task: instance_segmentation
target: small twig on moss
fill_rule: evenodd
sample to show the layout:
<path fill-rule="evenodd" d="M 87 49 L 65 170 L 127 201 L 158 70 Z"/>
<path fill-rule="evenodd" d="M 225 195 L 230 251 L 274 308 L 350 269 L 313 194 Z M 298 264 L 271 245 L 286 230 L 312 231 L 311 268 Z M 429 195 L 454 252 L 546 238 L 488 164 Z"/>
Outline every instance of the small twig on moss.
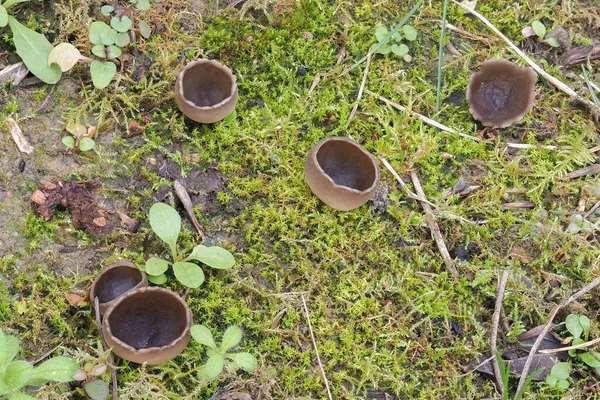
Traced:
<path fill-rule="evenodd" d="M 355 104 L 349 116 L 346 124 L 346 128 L 348 127 L 356 112 L 358 108 L 360 100 L 361 100 L 366 82 L 369 69 L 371 60 L 371 55 L 368 55 L 363 77 L 359 91 L 357 97 Z"/>
<path fill-rule="evenodd" d="M 557 88 L 570 96 L 575 98 L 593 109 L 597 109 L 596 105 L 579 95 L 571 88 L 558 79 L 548 73 L 538 65 L 514 44 L 488 20 L 482 15 L 476 11 L 469 8 L 463 4 L 455 0 L 451 0 L 456 4 L 481 20 L 486 26 L 507 43 L 511 50 L 515 52 L 519 56 L 539 74 Z"/>
<path fill-rule="evenodd" d="M 495 307 L 492 320 L 492 327 L 490 345 L 492 358 L 494 358 L 497 350 L 497 341 L 498 331 L 503 300 L 509 274 L 509 270 L 505 269 L 499 282 L 496 295 Z M 499 393 L 503 395 L 505 390 L 499 365 L 497 360 L 493 360 L 492 363 L 495 378 Z"/>
<path fill-rule="evenodd" d="M 421 201 L 422 206 L 425 211 L 431 233 L 435 240 L 443 260 L 449 272 L 458 278 L 459 274 L 448 251 L 442 234 L 436 220 L 429 202 Z M 415 171 L 411 171 L 411 178 L 416 191 L 419 196 L 426 199 L 426 197 L 417 174 Z"/>
<path fill-rule="evenodd" d="M 109 350 L 108 357 L 109 366 L 110 366 L 112 374 L 112 379 L 113 389 L 112 387 L 113 395 L 113 400 L 118 400 L 118 385 L 116 373 L 116 368 L 114 364 L 114 361 L 109 349 L 102 330 L 102 325 L 100 317 L 99 304 L 99 298 L 96 296 L 94 299 L 94 306 L 96 321 L 99 330 L 99 334 L 101 338 L 103 344 L 105 348 Z"/>
<path fill-rule="evenodd" d="M 436 108 L 435 111 L 436 115 L 440 111 L 441 99 L 442 75 L 443 54 L 445 34 L 447 18 L 448 0 L 444 0 L 443 7 L 443 13 L 439 45 L 437 76 Z"/>
<path fill-rule="evenodd" d="M 468 39 L 481 42 L 490 47 L 497 39 L 493 37 L 484 37 L 473 34 L 467 31 L 461 29 L 451 24 L 446 23 L 446 29 L 454 31 L 461 36 L 468 38 Z M 441 27 L 442 22 L 441 20 L 436 20 Z"/>
<path fill-rule="evenodd" d="M 379 157 L 382 162 L 388 171 L 394 176 L 396 180 L 400 185 L 402 189 L 406 192 L 408 196 L 416 200 L 429 204 L 430 206 L 437 207 L 436 205 L 430 202 L 425 198 L 418 195 L 412 192 L 406 185 L 406 184 L 399 175 L 384 157 Z"/>
<path fill-rule="evenodd" d="M 600 277 L 598 277 L 564 301 L 553 308 L 547 321 L 530 350 L 524 366 L 521 375 L 516 392 L 518 394 L 520 393 L 527 379 L 529 371 L 535 355 L 543 339 L 553 326 L 553 321 L 559 311 L 580 297 L 586 294 L 595 288 L 600 284 Z"/>
<path fill-rule="evenodd" d="M 324 380 L 329 400 L 333 399 L 325 372 L 320 358 L 318 349 L 312 328 L 312 326 L 306 301 L 303 293 L 301 293 L 301 296 L 308 324 L 309 330 L 319 366 Z"/>
<path fill-rule="evenodd" d="M 454 378 L 462 378 L 467 376 L 478 370 L 481 367 L 489 362 L 495 358 L 495 355 L 484 360 L 474 368 L 467 372 L 463 374 L 455 376 Z"/>
<path fill-rule="evenodd" d="M 576 345 L 551 349 L 540 350 L 538 353 L 543 354 L 552 354 L 570 350 L 574 350 L 586 348 L 590 347 L 594 345 L 599 342 L 600 342 L 600 338 L 597 338 L 590 341 Z"/>

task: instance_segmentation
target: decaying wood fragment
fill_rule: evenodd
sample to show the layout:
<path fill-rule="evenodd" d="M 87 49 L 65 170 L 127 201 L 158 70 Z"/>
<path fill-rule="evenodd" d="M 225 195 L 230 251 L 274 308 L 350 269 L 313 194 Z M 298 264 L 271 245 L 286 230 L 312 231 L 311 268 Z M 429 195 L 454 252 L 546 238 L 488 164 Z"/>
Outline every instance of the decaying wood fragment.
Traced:
<path fill-rule="evenodd" d="M 0 85 L 10 81 L 12 81 L 13 87 L 18 85 L 27 75 L 29 71 L 22 61 L 8 66 L 0 71 Z"/>
<path fill-rule="evenodd" d="M 27 154 L 31 154 L 34 150 L 34 149 L 29 143 L 27 139 L 25 138 L 21 129 L 17 123 L 13 118 L 7 118 L 6 123 L 10 131 L 11 135 L 17 146 L 20 151 Z"/>
<path fill-rule="evenodd" d="M 575 171 L 573 171 L 561 177 L 560 179 L 565 180 L 575 179 L 589 175 L 597 174 L 600 173 L 600 164 L 595 164 L 591 165 Z"/>
<path fill-rule="evenodd" d="M 600 59 L 600 46 L 582 46 L 578 47 L 575 47 L 568 51 L 565 56 L 563 63 L 566 67 L 571 67 L 587 62 L 588 58 L 592 60 Z"/>

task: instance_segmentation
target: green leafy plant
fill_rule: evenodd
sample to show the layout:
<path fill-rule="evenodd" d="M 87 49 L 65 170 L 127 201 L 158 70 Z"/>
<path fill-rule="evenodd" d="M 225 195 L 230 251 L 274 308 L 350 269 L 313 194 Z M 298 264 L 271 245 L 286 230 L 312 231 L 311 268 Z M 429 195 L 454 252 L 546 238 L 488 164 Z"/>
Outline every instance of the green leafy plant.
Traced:
<path fill-rule="evenodd" d="M 589 221 L 585 220 L 583 216 L 579 214 L 574 214 L 571 218 L 569 226 L 567 228 L 567 232 L 572 233 L 577 233 L 581 232 L 588 233 L 593 232 L 592 225 Z"/>
<path fill-rule="evenodd" d="M 109 24 L 101 21 L 94 21 L 90 26 L 89 39 L 93 46 L 90 52 L 99 59 L 93 59 L 82 56 L 75 46 L 67 43 L 63 43 L 55 47 L 50 53 L 48 59 L 48 65 L 58 64 L 62 73 L 70 70 L 78 60 L 90 62 L 90 71 L 93 83 L 96 88 L 102 89 L 108 86 L 113 79 L 117 71 L 117 66 L 114 61 L 122 55 L 123 49 L 130 45 L 132 39 L 138 31 L 143 38 L 149 38 L 151 34 L 151 27 L 144 20 L 137 20 L 137 27 L 134 26 L 134 10 L 128 7 L 118 9 L 112 5 L 104 5 L 101 9 L 101 13 L 106 17 L 110 18 Z M 149 0 L 130 0 L 137 10 L 147 10 L 150 6 Z"/>
<path fill-rule="evenodd" d="M 417 32 L 412 25 L 404 25 L 400 30 L 391 33 L 391 38 L 388 39 L 389 31 L 385 26 L 378 26 L 375 30 L 375 37 L 378 43 L 379 49 L 375 52 L 386 55 L 392 53 L 399 57 L 404 57 L 408 55 L 409 49 L 407 45 L 403 43 L 403 40 L 412 41 L 416 40 Z M 382 45 L 380 45 L 385 42 L 388 42 Z"/>
<path fill-rule="evenodd" d="M 510 362 L 505 364 L 503 359 L 499 351 L 496 351 L 495 356 L 498 363 L 499 368 L 502 381 L 503 389 L 503 400 L 509 400 L 509 388 L 510 366 Z M 529 375 L 520 391 L 515 395 L 515 400 L 520 400 L 524 394 L 531 382 L 537 375 L 543 371 L 543 368 L 539 368 Z"/>
<path fill-rule="evenodd" d="M 76 381 L 83 381 L 83 387 L 87 395 L 93 400 L 106 400 L 109 396 L 109 385 L 103 380 L 99 378 L 102 375 L 107 371 L 107 365 L 104 363 L 86 362 L 83 367 L 76 371 L 73 376 Z"/>
<path fill-rule="evenodd" d="M 168 245 L 173 262 L 155 257 L 148 259 L 145 265 L 145 272 L 149 275 L 148 278 L 152 283 L 159 284 L 165 283 L 167 279 L 165 273 L 171 265 L 175 276 L 183 285 L 192 288 L 197 288 L 205 281 L 203 270 L 196 264 L 190 261 L 197 261 L 217 269 L 229 269 L 236 263 L 233 255 L 225 249 L 217 246 L 208 247 L 203 245 L 197 245 L 187 257 L 178 251 L 177 242 L 181 228 L 181 218 L 178 212 L 172 207 L 163 203 L 156 203 L 151 208 L 149 214 L 150 226 L 157 236 Z"/>
<path fill-rule="evenodd" d="M 570 370 L 571 366 L 569 362 L 557 362 L 552 368 L 550 373 L 545 380 L 548 385 L 559 388 L 564 389 L 568 389 L 569 385 L 568 379 L 570 375 Z"/>
<path fill-rule="evenodd" d="M 76 149 L 82 152 L 88 151 L 94 148 L 96 144 L 94 140 L 92 139 L 96 132 L 96 127 L 94 126 L 87 128 L 85 126 L 78 124 L 71 124 L 66 126 L 66 130 L 73 136 L 64 136 L 61 140 L 64 145 L 71 149 Z"/>
<path fill-rule="evenodd" d="M 241 369 L 248 372 L 253 372 L 256 368 L 257 361 L 253 354 L 247 352 L 233 353 L 227 353 L 230 349 L 239 344 L 242 337 L 242 330 L 236 326 L 229 326 L 223 335 L 223 339 L 220 346 L 217 346 L 209 329 L 203 325 L 194 325 L 191 329 L 191 336 L 199 343 L 208 347 L 207 351 L 208 359 L 205 365 L 199 371 L 198 375 L 200 379 L 215 379 L 223 370 L 226 366 L 230 370 L 234 370 Z"/>
<path fill-rule="evenodd" d="M 546 38 L 546 28 L 542 22 L 536 20 L 529 26 L 523 28 L 522 33 L 525 37 L 537 36 L 539 41 L 546 43 L 553 47 L 560 47 L 558 40 L 554 37 Z"/>
<path fill-rule="evenodd" d="M 588 317 L 583 315 L 569 314 L 565 320 L 566 327 L 571 336 L 565 339 L 564 343 L 569 343 L 574 346 L 581 345 L 588 342 L 591 323 Z M 584 348 L 580 349 L 573 349 L 569 350 L 569 355 L 573 358 L 578 359 L 598 372 L 600 372 L 600 352 Z"/>
<path fill-rule="evenodd" d="M 30 71 L 43 82 L 50 84 L 57 83 L 61 76 L 61 69 L 57 66 L 52 66 L 45 63 L 53 47 L 51 43 L 47 40 L 45 36 L 28 28 L 17 21 L 11 14 L 12 8 L 18 4 L 29 1 L 30 0 L 6 0 L 3 4 L 0 0 L 0 29 L 5 28 L 7 26 L 12 30 L 12 36 L 16 51 Z"/>
<path fill-rule="evenodd" d="M 35 398 L 21 391 L 25 386 L 37 386 L 42 385 L 50 381 L 63 382 L 68 382 L 74 380 L 73 375 L 79 368 L 79 364 L 71 358 L 60 356 L 48 359 L 36 367 L 26 361 L 14 360 L 20 348 L 20 344 L 17 337 L 5 334 L 0 329 L 0 398 L 7 398 L 13 400 L 22 400 L 33 399 Z"/>

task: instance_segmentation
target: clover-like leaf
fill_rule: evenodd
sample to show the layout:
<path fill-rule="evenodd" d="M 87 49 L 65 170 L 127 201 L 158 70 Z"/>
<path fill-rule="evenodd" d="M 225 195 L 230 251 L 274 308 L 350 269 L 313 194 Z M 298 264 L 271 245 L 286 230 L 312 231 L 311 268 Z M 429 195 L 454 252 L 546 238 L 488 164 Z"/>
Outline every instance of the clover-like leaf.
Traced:
<path fill-rule="evenodd" d="M 580 338 L 583 331 L 584 330 L 580 323 L 580 320 L 578 315 L 574 314 L 569 314 L 565 320 L 566 327 L 569 332 L 575 337 L 573 338 Z"/>
<path fill-rule="evenodd" d="M 106 46 L 114 44 L 117 32 L 105 23 L 100 21 L 95 21 L 90 25 L 89 36 L 90 41 L 94 44 L 102 44 Z"/>
<path fill-rule="evenodd" d="M 556 37 L 550 37 L 543 40 L 543 41 L 551 46 L 556 48 L 560 47 L 560 45 Z"/>
<path fill-rule="evenodd" d="M 407 46 L 403 44 L 397 45 L 398 44 L 393 44 L 391 47 L 391 51 L 396 55 L 399 57 L 401 57 L 408 53 L 409 50 Z"/>
<path fill-rule="evenodd" d="M 413 26 L 411 25 L 404 25 L 402 29 L 403 32 L 406 39 L 410 41 L 414 41 L 415 40 L 417 36 L 417 32 Z"/>
<path fill-rule="evenodd" d="M 193 263 L 187 262 L 177 262 L 173 264 L 173 269 L 175 277 L 185 286 L 191 288 L 197 288 L 204 282 L 205 278 L 204 274 L 201 268 L 197 265 Z"/>
<path fill-rule="evenodd" d="M 136 4 L 136 8 L 139 10 L 146 10 L 150 8 L 150 4 L 149 0 L 138 0 Z"/>
<path fill-rule="evenodd" d="M 167 271 L 170 264 L 168 261 L 159 258 L 153 257 L 148 259 L 145 265 L 145 269 L 147 274 L 155 276 L 158 276 L 163 274 Z"/>
<path fill-rule="evenodd" d="M 193 325 L 190 330 L 193 339 L 202 344 L 214 350 L 217 350 L 217 347 L 215 343 L 211 332 L 206 326 L 202 325 Z"/>
<path fill-rule="evenodd" d="M 74 149 L 75 145 L 75 138 L 72 136 L 65 136 L 63 137 L 62 137 L 61 141 L 64 145 L 70 149 Z"/>
<path fill-rule="evenodd" d="M 543 39 L 546 33 L 546 29 L 544 25 L 539 21 L 536 20 L 532 22 L 531 26 L 533 30 L 540 39 Z"/>
<path fill-rule="evenodd" d="M 106 52 L 106 47 L 102 44 L 96 44 L 98 45 L 94 45 L 91 50 L 94 55 L 101 58 L 105 58 L 107 57 Z"/>
<path fill-rule="evenodd" d="M 208 359 L 206 364 L 202 368 L 199 373 L 200 377 L 211 380 L 217 377 L 222 371 L 224 367 L 224 357 L 219 354 L 214 354 Z"/>
<path fill-rule="evenodd" d="M 158 237 L 170 246 L 170 247 L 175 248 L 177 239 L 181 229 L 181 218 L 178 212 L 172 207 L 163 203 L 155 203 L 151 208 L 149 212 L 149 218 L 151 227 Z"/>
<path fill-rule="evenodd" d="M 107 62 L 93 61 L 90 66 L 90 70 L 94 86 L 99 89 L 103 89 L 109 85 L 115 75 L 117 71 L 116 65 L 112 62 L 108 61 Z"/>
<path fill-rule="evenodd" d="M 83 137 L 80 141 L 79 146 L 79 150 L 83 152 L 86 152 L 94 148 L 96 144 L 94 140 L 88 137 Z"/>
<path fill-rule="evenodd" d="M 551 375 L 553 375 L 559 379 L 567 379 L 569 378 L 570 370 L 570 363 L 566 362 L 559 362 L 554 365 L 551 370 Z"/>
<path fill-rule="evenodd" d="M 101 7 L 101 12 L 104 16 L 108 17 L 114 11 L 114 7 L 111 5 L 105 5 Z"/>
<path fill-rule="evenodd" d="M 132 21 L 131 20 L 128 16 L 124 16 L 120 18 L 115 16 L 111 19 L 110 23 L 111 27 L 117 31 L 117 32 L 124 33 L 129 31 L 132 25 Z"/>
<path fill-rule="evenodd" d="M 385 45 L 381 47 L 377 50 L 377 53 L 379 53 L 383 55 L 386 55 L 390 53 L 391 51 L 391 46 Z"/>
<path fill-rule="evenodd" d="M 216 269 L 227 269 L 232 267 L 235 263 L 235 259 L 231 253 L 225 249 L 218 246 L 213 246 L 209 247 L 202 245 L 196 245 L 192 252 L 185 260 L 196 260 Z"/>
<path fill-rule="evenodd" d="M 115 41 L 115 45 L 121 47 L 125 47 L 130 44 L 130 38 L 128 33 L 118 33 L 116 38 Z"/>
<path fill-rule="evenodd" d="M 256 369 L 257 361 L 254 355 L 250 353 L 244 352 L 239 353 L 227 354 L 225 356 L 233 361 L 238 367 L 247 372 L 252 372 Z"/>
<path fill-rule="evenodd" d="M 156 276 L 148 275 L 148 277 L 147 277 L 149 281 L 150 282 L 156 285 L 161 285 L 167 282 L 167 278 L 165 274 L 163 274 L 161 275 Z"/>
<path fill-rule="evenodd" d="M 151 35 L 151 27 L 145 21 L 141 20 L 138 22 L 138 26 L 141 34 L 145 39 L 148 39 Z"/>
<path fill-rule="evenodd" d="M 388 29 L 384 26 L 378 26 L 375 30 L 375 36 L 378 42 L 379 42 L 383 41 L 388 34 Z"/>
<path fill-rule="evenodd" d="M 118 47 L 113 45 L 106 47 L 106 57 L 109 59 L 114 59 L 119 57 L 122 53 L 121 49 Z"/>
<path fill-rule="evenodd" d="M 223 339 L 221 344 L 220 349 L 224 352 L 237 345 L 241 341 L 242 335 L 242 331 L 238 326 L 233 325 L 228 327 L 223 336 Z"/>

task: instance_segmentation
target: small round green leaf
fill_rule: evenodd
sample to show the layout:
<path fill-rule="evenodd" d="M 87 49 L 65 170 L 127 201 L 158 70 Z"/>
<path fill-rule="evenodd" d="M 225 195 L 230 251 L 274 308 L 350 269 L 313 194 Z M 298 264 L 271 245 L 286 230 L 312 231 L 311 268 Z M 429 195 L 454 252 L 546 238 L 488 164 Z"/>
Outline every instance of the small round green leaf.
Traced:
<path fill-rule="evenodd" d="M 391 51 L 396 55 L 399 57 L 401 57 L 408 53 L 409 50 L 407 46 L 403 44 L 397 45 L 395 44 L 391 46 Z"/>
<path fill-rule="evenodd" d="M 561 46 L 556 38 L 557 37 L 550 37 L 544 40 L 543 41 L 551 46 L 557 48 Z"/>
<path fill-rule="evenodd" d="M 546 378 L 545 380 L 547 384 L 551 386 L 555 386 L 557 384 L 558 380 L 558 379 L 556 376 L 549 374 Z"/>
<path fill-rule="evenodd" d="M 559 379 L 568 379 L 570 371 L 570 363 L 566 362 L 560 362 L 558 363 L 557 363 L 552 367 L 551 374 Z"/>
<path fill-rule="evenodd" d="M 108 59 L 114 59 L 120 56 L 122 53 L 121 49 L 118 47 L 113 45 L 106 47 L 106 55 Z"/>
<path fill-rule="evenodd" d="M 5 27 L 8 23 L 8 15 L 7 11 L 4 7 L 0 5 L 0 27 Z"/>
<path fill-rule="evenodd" d="M 384 26 L 378 26 L 375 31 L 375 36 L 378 42 L 382 42 L 388 34 L 388 29 Z"/>
<path fill-rule="evenodd" d="M 392 35 L 392 37 L 393 39 L 399 42 L 402 40 L 402 34 L 399 32 L 397 32 Z"/>
<path fill-rule="evenodd" d="M 178 212 L 172 207 L 163 203 L 155 203 L 151 208 L 149 212 L 149 218 L 151 227 L 158 237 L 170 246 L 174 248 L 181 229 L 181 218 Z"/>
<path fill-rule="evenodd" d="M 74 149 L 75 145 L 75 138 L 71 136 L 64 136 L 63 138 L 62 136 L 61 142 L 67 147 L 71 149 Z"/>
<path fill-rule="evenodd" d="M 90 26 L 89 37 L 90 41 L 94 44 L 103 44 L 107 46 L 114 44 L 117 32 L 105 23 L 100 21 L 94 21 Z"/>
<path fill-rule="evenodd" d="M 233 121 L 237 118 L 237 113 L 235 109 L 234 108 L 233 112 L 223 119 L 222 123 L 226 125 L 227 124 L 231 123 Z"/>
<path fill-rule="evenodd" d="M 568 389 L 569 387 L 569 385 L 568 380 L 564 379 L 559 379 L 556 386 L 562 389 Z"/>
<path fill-rule="evenodd" d="M 108 384 L 104 381 L 100 379 L 96 379 L 89 382 L 84 382 L 84 389 L 87 395 L 93 400 L 104 400 L 108 399 L 109 395 L 109 388 Z"/>
<path fill-rule="evenodd" d="M 404 25 L 402 29 L 404 33 L 405 38 L 410 41 L 414 41 L 415 40 L 417 36 L 417 32 L 412 25 Z"/>
<path fill-rule="evenodd" d="M 148 39 L 151 35 L 151 27 L 145 21 L 141 20 L 138 22 L 138 26 L 141 34 L 145 39 Z"/>
<path fill-rule="evenodd" d="M 167 271 L 170 264 L 168 261 L 159 258 L 153 257 L 148 259 L 145 266 L 146 273 L 150 275 L 157 276 L 164 274 Z"/>
<path fill-rule="evenodd" d="M 576 338 L 579 338 L 583 332 L 583 327 L 581 326 L 579 316 L 575 314 L 569 314 L 565 320 L 566 327 L 569 332 Z"/>
<path fill-rule="evenodd" d="M 579 318 L 579 322 L 581 326 L 583 329 L 583 333 L 586 338 L 589 333 L 590 328 L 591 324 L 590 320 L 587 316 L 583 315 L 582 314 Z"/>
<path fill-rule="evenodd" d="M 90 66 L 90 70 L 94 86 L 99 89 L 103 89 L 109 85 L 117 71 L 116 65 L 112 61 L 105 62 L 93 61 Z"/>
<path fill-rule="evenodd" d="M 173 264 L 173 269 L 175 277 L 185 286 L 191 288 L 197 288 L 203 283 L 205 279 L 204 274 L 202 270 L 198 265 L 188 262 L 178 262 Z"/>
<path fill-rule="evenodd" d="M 391 51 L 391 47 L 387 45 L 383 45 L 385 46 L 380 47 L 377 52 L 378 53 L 385 55 L 389 54 Z"/>
<path fill-rule="evenodd" d="M 150 4 L 149 0 L 138 0 L 136 6 L 137 9 L 140 10 L 146 10 L 150 8 Z"/>
<path fill-rule="evenodd" d="M 190 331 L 193 338 L 196 341 L 215 350 L 217 349 L 214 339 L 211 332 L 206 326 L 202 325 L 193 325 Z"/>
<path fill-rule="evenodd" d="M 243 352 L 242 353 L 226 354 L 225 356 L 230 359 L 240 368 L 245 371 L 249 372 L 253 372 L 256 368 L 257 362 L 255 357 L 251 353 Z"/>
<path fill-rule="evenodd" d="M 118 33 L 116 38 L 115 41 L 115 45 L 121 47 L 125 47 L 130 44 L 130 38 L 128 33 Z"/>
<path fill-rule="evenodd" d="M 150 282 L 156 285 L 162 285 L 167 282 L 167 278 L 166 275 L 162 274 L 163 275 L 156 276 L 148 275 L 148 277 L 147 277 L 149 281 Z"/>
<path fill-rule="evenodd" d="M 237 345 L 241 341 L 242 335 L 242 330 L 238 327 L 234 325 L 228 327 L 223 336 L 223 339 L 220 348 L 224 352 Z"/>
<path fill-rule="evenodd" d="M 80 140 L 79 149 L 80 151 L 85 152 L 86 152 L 94 148 L 96 144 L 94 140 L 88 137 L 85 137 Z"/>
<path fill-rule="evenodd" d="M 235 263 L 235 259 L 231 253 L 225 249 L 217 246 L 208 247 L 201 245 L 196 245 L 193 250 L 186 260 L 191 260 L 191 259 L 199 261 L 215 269 L 227 269 L 232 267 Z"/>
<path fill-rule="evenodd" d="M 101 58 L 105 58 L 107 57 L 106 53 L 106 49 L 104 45 L 102 44 L 96 44 L 98 45 L 94 45 L 91 50 L 94 55 Z"/>
<path fill-rule="evenodd" d="M 222 372 L 224 365 L 224 357 L 219 354 L 215 354 L 208 358 L 207 362 L 202 368 L 199 373 L 199 376 L 202 378 L 211 380 L 215 378 Z"/>
<path fill-rule="evenodd" d="M 544 25 L 539 21 L 536 20 L 532 22 L 531 26 L 534 31 L 539 38 L 542 39 L 543 39 L 546 33 L 546 29 Z"/>
<path fill-rule="evenodd" d="M 105 5 L 101 7 L 101 12 L 104 16 L 108 17 L 114 11 L 114 7 L 110 5 Z"/>
<path fill-rule="evenodd" d="M 119 18 L 115 16 L 111 19 L 110 23 L 112 27 L 113 28 L 118 32 L 123 33 L 129 31 L 132 25 L 132 21 L 131 20 L 128 16 L 124 16 L 120 18 Z"/>

